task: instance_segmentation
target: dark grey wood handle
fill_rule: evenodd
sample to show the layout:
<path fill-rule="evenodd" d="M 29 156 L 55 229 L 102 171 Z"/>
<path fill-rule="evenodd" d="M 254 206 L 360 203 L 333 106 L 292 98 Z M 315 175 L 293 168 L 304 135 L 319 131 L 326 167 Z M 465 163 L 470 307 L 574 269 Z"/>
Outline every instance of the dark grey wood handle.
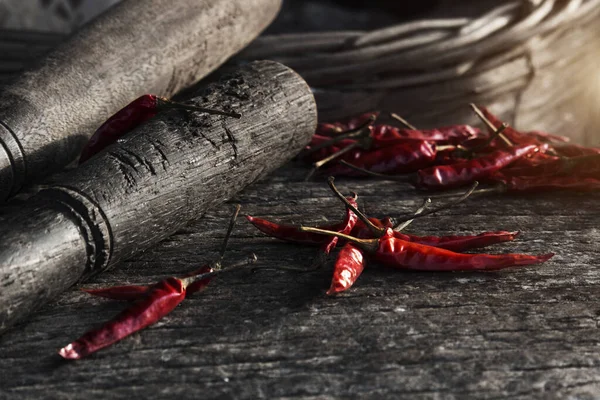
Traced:
<path fill-rule="evenodd" d="M 38 194 L 27 202 L 20 213 L 13 214 L 0 224 L 0 331 L 25 317 L 30 311 L 63 291 L 79 279 L 114 265 L 119 261 L 145 249 L 174 232 L 212 207 L 225 201 L 249 184 L 280 166 L 300 151 L 309 141 L 316 127 L 317 115 L 314 98 L 308 85 L 292 70 L 276 62 L 264 61 L 249 64 L 196 94 L 191 101 L 198 105 L 235 111 L 242 114 L 241 120 L 194 112 L 171 110 L 146 123 L 78 168 L 64 175 L 62 181 Z"/>
<path fill-rule="evenodd" d="M 273 20 L 279 9 L 281 0 L 149 0 L 143 1 L 125 0 L 82 29 L 57 49 L 41 60 L 40 64 L 0 92 L 0 200 L 19 190 L 23 183 L 57 170 L 75 159 L 87 139 L 101 123 L 116 111 L 140 95 L 150 93 L 168 97 L 197 81 L 223 63 L 252 40 Z"/>

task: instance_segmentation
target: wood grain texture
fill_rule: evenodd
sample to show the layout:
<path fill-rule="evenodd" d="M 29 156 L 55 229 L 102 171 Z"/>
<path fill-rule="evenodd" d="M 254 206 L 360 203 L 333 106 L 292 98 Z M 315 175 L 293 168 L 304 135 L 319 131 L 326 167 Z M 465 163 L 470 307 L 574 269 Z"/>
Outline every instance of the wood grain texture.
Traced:
<path fill-rule="evenodd" d="M 7 157 L 13 161 L 13 169 L 0 169 L 0 174 L 12 176 L 13 185 L 0 188 L 1 198 L 18 190 L 24 182 L 57 170 L 75 159 L 87 139 L 102 122 L 115 112 L 140 95 L 150 93 L 169 97 L 208 74 L 251 41 L 273 20 L 280 6 L 280 0 L 155 0 L 143 2 L 128 0 L 117 5 L 81 30 L 39 62 L 38 66 L 25 73 L 15 82 L 0 92 L 0 138 L 4 145 Z"/>
<path fill-rule="evenodd" d="M 549 194 L 544 196 L 475 198 L 437 216 L 416 221 L 408 231 L 417 234 L 469 233 L 497 229 L 520 230 L 522 234 L 515 242 L 491 247 L 492 252 L 558 253 L 552 260 L 540 266 L 496 273 L 429 273 L 403 272 L 369 265 L 355 286 L 343 296 L 326 298 L 332 268 L 306 274 L 272 271 L 233 274 L 214 280 L 205 292 L 185 301 L 163 321 L 79 363 L 62 362 L 56 350 L 121 310 L 124 304 L 93 298 L 73 288 L 38 313 L 27 323 L 0 337 L 0 393 L 7 398 L 140 398 L 327 399 L 342 398 L 457 399 L 480 398 L 503 399 L 591 399 L 600 397 L 599 324 L 600 256 L 598 195 Z M 216 257 L 232 207 L 227 204 L 214 209 L 146 253 L 123 262 L 119 268 L 96 277 L 87 285 L 97 287 L 128 283 L 142 284 L 191 270 Z M 241 192 L 233 201 L 242 203 L 242 212 L 279 221 L 313 224 L 340 219 L 344 212 L 323 181 L 302 182 L 306 169 L 290 165 Z M 256 251 L 262 265 L 308 266 L 316 250 L 287 244 L 266 237 L 244 221 L 238 222 L 225 262 L 232 262 Z M 360 205 L 373 215 L 400 215 L 416 208 L 422 199 L 412 188 L 392 182 L 339 179 L 338 186 L 345 192 L 357 190 Z"/>
<path fill-rule="evenodd" d="M 246 186 L 279 167 L 296 155 L 309 142 L 317 124 L 316 105 L 309 87 L 301 77 L 287 67 L 274 62 L 263 61 L 248 64 L 199 91 L 188 101 L 204 107 L 238 112 L 243 116 L 239 119 L 178 110 L 161 113 L 77 168 L 54 178 L 55 182 L 25 204 L 27 211 L 31 202 L 42 204 L 32 212 L 17 211 L 15 215 L 8 214 L 0 225 L 0 235 L 3 239 L 0 251 L 0 332 L 28 315 L 35 306 L 42 304 L 80 279 L 101 271 L 152 246 L 213 207 L 224 202 Z M 44 200 L 49 208 L 58 205 L 61 209 L 48 211 L 43 208 Z M 54 226 L 53 218 L 61 221 L 62 225 Z"/>

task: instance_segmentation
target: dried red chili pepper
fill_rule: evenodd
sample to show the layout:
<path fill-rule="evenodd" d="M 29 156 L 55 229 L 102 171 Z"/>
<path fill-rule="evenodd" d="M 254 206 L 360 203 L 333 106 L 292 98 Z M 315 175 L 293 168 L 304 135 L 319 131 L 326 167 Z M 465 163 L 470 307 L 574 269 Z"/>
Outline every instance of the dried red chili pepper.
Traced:
<path fill-rule="evenodd" d="M 91 295 L 110 299 L 114 300 L 129 301 L 137 300 L 145 296 L 152 289 L 153 285 L 124 285 L 105 288 L 91 289 L 93 288 L 82 288 L 81 290 Z M 186 291 L 186 295 L 192 294 L 204 289 L 210 283 L 210 278 L 195 281 L 188 285 Z M 208 273 L 213 271 L 212 267 L 205 265 L 199 269 L 179 277 L 179 279 Z"/>
<path fill-rule="evenodd" d="M 448 250 L 455 252 L 461 252 L 473 249 L 487 247 L 496 244 L 512 241 L 518 236 L 519 232 L 497 231 L 495 232 L 484 232 L 477 235 L 466 235 L 440 236 L 419 236 L 397 232 L 393 233 L 395 237 L 406 241 Z"/>
<path fill-rule="evenodd" d="M 560 156 L 565 157 L 574 157 L 591 155 L 600 154 L 600 148 L 586 147 L 574 144 L 567 145 L 555 146 L 553 148 L 556 153 Z"/>
<path fill-rule="evenodd" d="M 520 158 L 537 151 L 538 145 L 529 144 L 529 145 L 516 146 L 505 150 L 497 150 L 492 153 L 472 160 L 468 160 L 452 164 L 432 167 L 426 169 L 422 169 L 417 172 L 416 186 L 423 189 L 445 189 L 463 186 L 476 181 L 488 178 L 494 173 L 509 165 Z"/>
<path fill-rule="evenodd" d="M 378 144 L 382 147 L 391 140 L 423 140 L 437 143 L 438 144 L 460 144 L 467 140 L 477 138 L 482 136 L 482 132 L 478 129 L 467 125 L 456 125 L 427 130 L 402 129 L 389 125 L 375 125 L 372 135 Z"/>
<path fill-rule="evenodd" d="M 162 98 L 150 94 L 146 94 L 138 98 L 113 115 L 96 130 L 82 151 L 79 162 L 81 164 L 104 148 L 113 143 L 136 127 L 158 114 L 161 110 L 174 108 L 220 115 L 236 118 L 241 118 L 239 114 L 204 108 L 186 104 L 178 103 Z"/>
<path fill-rule="evenodd" d="M 395 174 L 413 172 L 423 168 L 429 167 L 435 163 L 437 150 L 435 145 L 426 141 L 411 141 L 406 143 L 368 152 L 353 152 L 341 157 L 341 160 L 369 171 L 377 173 L 384 173 Z M 344 176 L 362 176 L 363 174 L 345 166 L 341 165 L 335 165 L 328 169 L 327 173 L 331 175 Z"/>
<path fill-rule="evenodd" d="M 547 178 L 559 176 L 566 176 L 584 178 L 600 178 L 600 153 L 591 155 L 568 158 L 563 158 L 555 157 L 539 163 L 518 167 L 505 168 L 501 171 L 504 176 L 517 177 L 521 177 L 536 176 L 542 178 Z"/>
<path fill-rule="evenodd" d="M 496 244 L 512 241 L 519 235 L 519 232 L 498 231 L 492 232 L 484 232 L 477 235 L 462 235 L 440 236 L 420 236 L 394 231 L 394 237 L 410 242 L 436 247 L 458 252 L 487 247 Z M 360 219 L 356 224 L 350 235 L 358 238 L 367 239 L 373 238 L 373 233 Z M 370 217 L 369 220 L 376 226 L 380 228 L 392 228 L 393 225 L 389 217 L 382 220 Z"/>
<path fill-rule="evenodd" d="M 205 287 L 213 276 L 220 272 L 234 270 L 256 262 L 256 256 L 223 270 L 220 264 L 240 209 L 238 205 L 230 221 L 226 236 L 221 249 L 219 261 L 213 264 L 217 270 L 210 266 L 204 266 L 181 277 L 170 277 L 150 286 L 123 286 L 115 288 L 94 290 L 88 290 L 88 293 L 105 297 L 127 300 L 136 300 L 133 304 L 115 317 L 100 327 L 86 333 L 80 338 L 61 349 L 58 353 L 65 359 L 78 359 L 110 345 L 137 331 L 141 330 L 159 320 L 170 312 L 188 295 Z"/>
<path fill-rule="evenodd" d="M 304 233 L 299 230 L 299 226 L 281 224 L 277 224 L 267 220 L 250 216 L 245 216 L 256 228 L 270 236 L 282 240 L 294 243 L 313 245 L 319 245 L 320 249 L 315 261 L 315 266 L 320 266 L 323 262 L 325 257 L 334 249 L 338 242 L 338 238 L 328 238 L 324 239 L 322 235 L 313 235 Z M 354 227 L 358 218 L 350 209 L 346 209 L 346 213 L 343 221 L 335 224 L 325 225 L 325 227 L 345 233 L 350 233 Z M 357 207 L 356 199 L 356 195 L 347 199 L 353 206 Z"/>
<path fill-rule="evenodd" d="M 329 140 L 333 136 L 341 135 L 349 131 L 353 131 L 372 121 L 376 120 L 380 114 L 379 112 L 368 112 L 339 122 L 329 123 L 318 123 L 316 130 L 316 134 L 325 136 L 329 136 Z"/>
<path fill-rule="evenodd" d="M 59 350 L 59 354 L 66 359 L 79 359 L 108 346 L 158 321 L 170 312 L 190 294 L 188 290 L 197 282 L 205 282 L 220 273 L 244 268 L 258 260 L 253 254 L 249 259 L 230 267 L 184 278 L 169 277 L 150 287 L 145 295 L 141 297 L 114 318 L 101 326 L 88 332 L 72 343 Z"/>
<path fill-rule="evenodd" d="M 497 255 L 483 254 L 467 254 L 457 253 L 444 249 L 410 242 L 394 237 L 393 229 L 387 229 L 384 235 L 377 239 L 360 239 L 348 235 L 336 234 L 354 244 L 372 256 L 375 260 L 392 267 L 416 270 L 435 271 L 447 271 L 498 270 L 512 267 L 538 264 L 546 261 L 552 257 L 553 253 L 536 256 L 521 254 L 501 254 Z M 333 236 L 336 232 L 307 227 L 302 227 L 301 230 L 312 233 L 320 233 L 324 235 Z"/>
<path fill-rule="evenodd" d="M 500 255 L 480 254 L 468 254 L 456 253 L 448 250 L 406 241 L 395 237 L 394 230 L 390 228 L 382 229 L 372 224 L 368 217 L 348 203 L 344 196 L 336 189 L 333 183 L 334 178 L 330 176 L 329 185 L 339 199 L 358 216 L 363 223 L 370 228 L 374 235 L 379 237 L 374 239 L 361 239 L 353 236 L 341 234 L 336 235 L 361 248 L 375 259 L 389 266 L 418 270 L 443 271 L 492 270 L 497 270 L 515 266 L 521 266 L 541 263 L 551 258 L 554 254 L 548 254 L 537 256 L 533 256 L 521 254 L 504 254 Z M 337 232 L 308 227 L 301 227 L 301 231 L 332 236 Z"/>
<path fill-rule="evenodd" d="M 571 191 L 588 192 L 600 190 L 600 179 L 562 176 L 538 177 L 540 176 L 520 177 L 516 176 L 510 177 L 500 173 L 496 173 L 491 180 L 500 183 L 500 186 L 488 189 L 483 189 L 482 192 L 505 193 L 503 192 L 514 193 L 536 193 L 548 191 Z"/>
<path fill-rule="evenodd" d="M 178 278 L 170 277 L 153 286 L 145 296 L 123 311 L 112 320 L 98 328 L 88 332 L 80 338 L 61 349 L 59 353 L 64 359 L 78 359 L 110 345 L 133 333 L 138 331 L 156 322 L 173 310 L 186 296 L 186 283 Z"/>
<path fill-rule="evenodd" d="M 331 284 L 327 294 L 330 295 L 336 294 L 344 291 L 350 288 L 356 281 L 364 269 L 365 265 L 365 260 L 364 255 L 361 249 L 351 243 L 347 243 L 343 247 L 340 252 L 334 266 L 334 270 Z"/>

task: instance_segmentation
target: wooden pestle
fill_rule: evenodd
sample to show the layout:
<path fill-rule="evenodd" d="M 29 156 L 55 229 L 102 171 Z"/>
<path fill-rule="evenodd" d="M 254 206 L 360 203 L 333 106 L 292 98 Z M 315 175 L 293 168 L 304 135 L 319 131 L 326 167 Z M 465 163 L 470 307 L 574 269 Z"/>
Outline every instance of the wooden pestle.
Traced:
<path fill-rule="evenodd" d="M 283 65 L 268 60 L 248 64 L 195 94 L 190 101 L 199 106 L 235 111 L 243 115 L 240 119 L 180 110 L 167 111 L 150 120 L 77 168 L 64 174 L 63 180 L 42 191 L 24 203 L 21 209 L 6 216 L 0 228 L 0 332 L 26 317 L 32 310 L 48 301 L 81 279 L 105 269 L 157 243 L 212 207 L 225 201 L 246 186 L 280 166 L 297 154 L 309 141 L 316 128 L 317 118 L 316 106 L 310 88 L 299 75 Z"/>
<path fill-rule="evenodd" d="M 148 93 L 169 97 L 211 72 L 255 38 L 275 17 L 280 7 L 281 0 L 125 0 L 83 28 L 55 50 L 42 59 L 37 67 L 23 74 L 13 83 L 0 91 L 0 201 L 19 191 L 23 184 L 58 170 L 76 158 L 89 137 L 109 116 L 139 96 Z"/>

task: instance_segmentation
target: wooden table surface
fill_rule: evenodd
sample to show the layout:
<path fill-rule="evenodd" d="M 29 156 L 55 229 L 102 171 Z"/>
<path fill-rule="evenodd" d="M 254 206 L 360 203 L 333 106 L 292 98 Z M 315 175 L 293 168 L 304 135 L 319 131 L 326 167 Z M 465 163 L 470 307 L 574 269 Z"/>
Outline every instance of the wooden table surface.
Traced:
<path fill-rule="evenodd" d="M 492 252 L 556 253 L 555 257 L 541 266 L 491 273 L 430 273 L 408 272 L 370 265 L 350 291 L 335 298 L 325 296 L 331 273 L 331 265 L 311 274 L 279 271 L 238 272 L 215 279 L 205 291 L 187 300 L 159 323 L 83 360 L 68 363 L 57 356 L 58 349 L 122 310 L 123 303 L 94 298 L 74 287 L 31 317 L 29 321 L 0 336 L 0 397 L 4 398 L 117 399 L 150 398 L 266 399 L 283 398 L 476 398 L 556 398 L 591 399 L 600 397 L 600 307 L 595 299 L 600 290 L 599 195 L 547 194 L 534 197 L 476 197 L 441 214 L 415 221 L 407 231 L 418 234 L 473 233 L 486 230 L 518 230 L 523 232 L 516 242 L 493 246 Z M 86 283 L 86 287 L 152 282 L 169 275 L 183 273 L 211 260 L 219 249 L 233 203 L 228 203 L 204 216 L 153 249 Z M 305 169 L 291 164 L 245 190 L 234 201 L 242 203 L 242 212 L 279 221 L 313 224 L 337 220 L 344 209 L 332 195 L 323 178 L 304 183 Z M 306 267 L 316 250 L 268 239 L 241 218 L 231 240 L 227 260 L 237 260 L 255 251 L 262 265 Z M 358 191 L 360 206 L 373 216 L 400 215 L 419 206 L 422 196 L 409 187 L 393 182 L 339 179 L 338 185 L 343 192 Z"/>

